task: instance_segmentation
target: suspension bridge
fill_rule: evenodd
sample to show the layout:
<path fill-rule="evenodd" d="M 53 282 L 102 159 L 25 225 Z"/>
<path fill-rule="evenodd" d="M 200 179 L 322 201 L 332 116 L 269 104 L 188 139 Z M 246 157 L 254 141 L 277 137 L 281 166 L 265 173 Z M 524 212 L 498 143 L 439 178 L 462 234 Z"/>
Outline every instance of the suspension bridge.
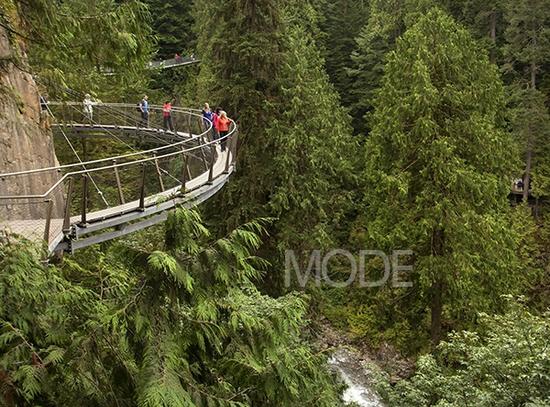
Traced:
<path fill-rule="evenodd" d="M 163 130 L 162 106 L 150 106 L 150 119 L 144 123 L 133 104 L 98 103 L 94 105 L 92 114 L 86 114 L 81 103 L 48 103 L 48 114 L 57 147 L 63 142 L 63 153 L 70 152 L 75 159 L 72 163 L 17 172 L 0 174 L 0 228 L 35 242 L 43 242 L 49 253 L 65 251 L 70 252 L 132 233 L 165 221 L 168 211 L 179 205 L 193 207 L 210 198 L 223 187 L 234 170 L 238 132 L 236 124 L 232 121 L 227 135 L 219 139 L 213 137 L 212 123 L 204 120 L 198 109 L 172 108 L 173 131 Z M 40 185 L 40 189 L 32 194 L 20 195 L 9 191 L 17 191 L 19 185 Z M 119 155 L 90 159 L 91 151 L 96 155 L 115 149 L 123 151 Z"/>

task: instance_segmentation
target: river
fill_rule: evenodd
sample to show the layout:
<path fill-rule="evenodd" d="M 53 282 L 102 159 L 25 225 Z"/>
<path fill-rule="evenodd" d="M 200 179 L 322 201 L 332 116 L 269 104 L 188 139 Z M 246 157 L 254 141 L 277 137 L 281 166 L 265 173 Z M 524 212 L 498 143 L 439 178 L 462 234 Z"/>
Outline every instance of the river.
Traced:
<path fill-rule="evenodd" d="M 339 347 L 333 353 L 328 362 L 331 369 L 335 371 L 346 387 L 342 397 L 345 403 L 349 405 L 354 405 L 362 407 L 385 407 L 380 398 L 373 389 L 369 370 L 361 359 L 359 355 L 345 347 Z"/>

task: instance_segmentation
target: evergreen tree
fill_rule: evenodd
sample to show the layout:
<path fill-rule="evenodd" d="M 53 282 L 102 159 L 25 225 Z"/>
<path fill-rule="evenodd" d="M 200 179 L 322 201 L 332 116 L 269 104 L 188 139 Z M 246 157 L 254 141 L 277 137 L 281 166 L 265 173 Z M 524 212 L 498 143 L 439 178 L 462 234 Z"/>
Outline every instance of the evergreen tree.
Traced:
<path fill-rule="evenodd" d="M 204 56 L 198 88 L 207 94 L 212 94 L 228 112 L 238 112 L 241 139 L 238 156 L 238 170 L 233 180 L 221 197 L 221 202 L 212 206 L 227 219 L 229 226 L 259 216 L 277 218 L 264 249 L 267 256 L 276 264 L 282 264 L 282 249 L 313 249 L 330 240 L 330 228 L 335 227 L 348 197 L 341 187 L 342 183 L 350 183 L 351 163 L 347 157 L 354 147 L 349 138 L 350 131 L 346 116 L 339 105 L 339 101 L 322 68 L 323 62 L 314 39 L 318 17 L 310 3 L 291 1 L 283 8 L 281 3 L 267 0 L 244 5 L 239 2 L 226 4 L 218 11 L 203 14 L 202 25 L 207 32 L 212 26 L 210 37 L 202 39 L 200 53 Z"/>
<path fill-rule="evenodd" d="M 535 1 L 519 0 L 507 3 L 506 12 L 506 19 L 508 23 L 505 33 L 506 40 L 505 53 L 510 61 L 510 67 L 520 75 L 514 87 L 524 89 L 528 85 L 529 91 L 523 91 L 525 96 L 522 101 L 518 104 L 518 108 L 522 115 L 529 114 L 521 117 L 516 122 L 515 130 L 520 140 L 525 156 L 524 185 L 529 186 L 533 169 L 536 150 L 548 144 L 548 137 L 550 137 L 550 124 L 544 97 L 537 94 L 537 88 L 541 67 L 550 61 L 550 9 L 546 1 Z M 527 201 L 529 188 L 525 186 L 523 198 Z M 548 161 L 548 157 L 543 157 L 543 161 Z"/>
<path fill-rule="evenodd" d="M 518 292 L 529 282 L 529 273 L 519 267 L 516 251 L 520 236 L 512 229 L 508 204 L 509 178 L 513 171 L 513 157 L 514 145 L 510 136 L 503 131 L 504 91 L 497 72 L 469 34 L 436 8 L 422 18 L 397 41 L 397 49 L 389 54 L 381 89 L 375 102 L 371 136 L 366 147 L 366 184 L 365 201 L 368 206 L 363 219 L 369 244 L 390 251 L 401 247 L 413 250 L 414 270 L 411 276 L 415 288 L 408 295 L 416 296 L 418 313 L 427 306 L 431 313 L 431 337 L 434 344 L 440 341 L 442 325 L 451 326 L 473 320 L 472 310 L 498 309 L 501 294 Z"/>
<path fill-rule="evenodd" d="M 183 53 L 192 53 L 194 49 L 196 41 L 196 37 L 193 28 L 194 22 L 192 10 L 193 6 L 193 1 L 189 0 L 173 0 L 168 2 L 161 0 L 146 0 L 152 17 L 152 29 L 157 38 L 157 45 L 158 47 L 157 58 L 164 59 L 173 58 L 176 52 L 183 56 Z"/>
<path fill-rule="evenodd" d="M 500 48 L 502 45 L 502 34 L 504 26 L 503 15 L 506 1 L 502 0 L 481 1 L 479 0 L 461 0 L 463 1 L 453 2 L 449 7 L 458 20 L 467 27 L 471 29 L 472 33 L 483 42 L 486 48 L 490 51 L 491 61 L 495 63 L 501 56 Z"/>
<path fill-rule="evenodd" d="M 359 32 L 366 22 L 368 15 L 368 1 L 338 0 L 324 2 L 321 10 L 323 17 L 321 28 L 324 34 L 324 40 L 322 43 L 324 50 L 324 56 L 327 74 L 340 95 L 343 105 L 348 107 L 351 102 L 349 90 L 352 85 L 351 80 L 346 70 L 351 66 L 351 61 L 350 56 L 355 47 L 355 39 Z"/>
<path fill-rule="evenodd" d="M 322 67 L 323 61 L 312 34 L 304 29 L 300 21 L 294 21 L 285 32 L 285 41 L 288 47 L 280 79 L 282 105 L 266 131 L 266 137 L 273 140 L 275 153 L 271 162 L 273 188 L 264 210 L 270 215 L 278 219 L 274 236 L 280 253 L 289 248 L 301 253 L 328 246 L 335 242 L 334 233 L 350 205 L 351 192 L 356 183 L 352 174 L 357 163 L 349 154 L 359 148 L 351 139 L 348 117 L 340 106 L 338 95 L 329 83 L 328 78 Z M 294 1 L 295 6 L 303 9 L 303 4 Z M 295 15 L 290 8 L 287 15 Z"/>
<path fill-rule="evenodd" d="M 348 90 L 353 124 L 356 133 L 366 134 L 369 130 L 368 122 L 364 120 L 364 115 L 372 110 L 376 91 L 380 87 L 387 53 L 394 49 L 396 40 L 405 30 L 408 22 L 412 24 L 418 16 L 435 3 L 429 0 L 394 0 L 390 1 L 374 0 L 369 3 L 369 15 L 368 19 L 355 39 L 356 46 L 351 55 L 352 63 L 346 71 L 350 79 L 350 86 Z"/>
<path fill-rule="evenodd" d="M 166 225 L 164 245 L 154 244 L 163 237 L 153 230 L 142 243 L 134 238 L 131 246 L 113 245 L 107 255 L 92 249 L 80 259 L 94 258 L 94 263 L 68 259 L 62 269 L 44 266 L 29 242 L 19 242 L 11 237 L 3 237 L 0 248 L 0 291 L 4 299 L 0 307 L 0 401 L 7 406 L 45 405 L 120 406 L 194 406 L 214 405 L 223 407 L 304 405 L 333 407 L 340 404 L 321 357 L 313 354 L 300 338 L 307 306 L 305 296 L 291 294 L 275 299 L 260 294 L 253 284 L 268 264 L 255 256 L 263 226 L 256 221 L 214 241 L 196 213 L 181 209 L 170 215 Z"/>

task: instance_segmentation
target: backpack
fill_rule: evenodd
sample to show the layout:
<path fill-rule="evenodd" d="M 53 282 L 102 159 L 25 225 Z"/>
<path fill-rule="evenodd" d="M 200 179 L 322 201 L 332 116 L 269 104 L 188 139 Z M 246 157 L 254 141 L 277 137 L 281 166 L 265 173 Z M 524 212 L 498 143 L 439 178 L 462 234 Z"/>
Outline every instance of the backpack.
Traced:
<path fill-rule="evenodd" d="M 141 103 L 138 103 L 136 109 L 136 111 L 141 112 Z"/>

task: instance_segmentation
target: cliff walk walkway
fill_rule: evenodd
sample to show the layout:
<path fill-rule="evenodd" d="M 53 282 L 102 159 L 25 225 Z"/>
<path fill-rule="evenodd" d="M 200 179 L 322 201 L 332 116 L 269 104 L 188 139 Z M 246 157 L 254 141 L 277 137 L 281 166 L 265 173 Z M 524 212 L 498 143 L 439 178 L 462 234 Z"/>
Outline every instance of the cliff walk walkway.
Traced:
<path fill-rule="evenodd" d="M 142 122 L 134 104 L 95 104 L 92 116 L 84 114 L 82 103 L 49 103 L 48 108 L 58 156 L 76 157 L 76 162 L 44 168 L 0 174 L 0 228 L 35 242 L 44 242 L 49 253 L 61 251 L 73 252 L 78 249 L 129 234 L 164 221 L 168 211 L 179 205 L 193 207 L 213 196 L 228 180 L 235 167 L 235 155 L 238 134 L 236 124 L 232 121 L 228 135 L 222 139 L 213 139 L 212 123 L 204 121 L 199 111 L 181 108 L 172 108 L 173 131 L 162 130 L 162 106 L 151 106 L 149 123 Z M 92 154 L 101 158 L 86 160 Z M 114 151 L 121 151 L 118 155 L 112 155 Z M 30 189 L 32 193 L 20 193 Z"/>
<path fill-rule="evenodd" d="M 167 59 L 166 60 L 150 61 L 147 66 L 148 69 L 153 70 L 160 70 L 179 67 L 184 66 L 197 64 L 201 62 L 201 61 L 193 56 L 183 57 Z M 108 69 L 104 69 L 103 71 L 105 75 L 114 75 L 115 71 Z"/>

